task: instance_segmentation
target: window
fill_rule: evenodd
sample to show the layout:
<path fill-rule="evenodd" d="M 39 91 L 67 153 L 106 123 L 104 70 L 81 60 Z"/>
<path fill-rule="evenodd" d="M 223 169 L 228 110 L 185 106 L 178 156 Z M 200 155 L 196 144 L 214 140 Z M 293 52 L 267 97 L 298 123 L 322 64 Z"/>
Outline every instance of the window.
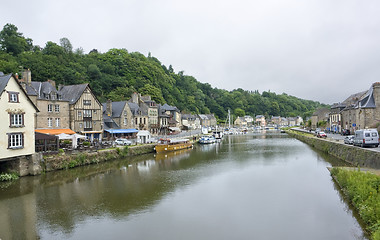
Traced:
<path fill-rule="evenodd" d="M 59 113 L 60 111 L 60 105 L 56 104 L 55 107 L 55 112 Z"/>
<path fill-rule="evenodd" d="M 56 93 L 51 93 L 51 100 L 55 100 L 56 98 Z"/>
<path fill-rule="evenodd" d="M 83 105 L 91 105 L 91 100 L 83 100 Z"/>
<path fill-rule="evenodd" d="M 53 110 L 53 105 L 52 104 L 48 104 L 48 112 L 52 112 Z"/>
<path fill-rule="evenodd" d="M 48 127 L 52 127 L 52 118 L 48 118 Z"/>
<path fill-rule="evenodd" d="M 91 117 L 92 116 L 91 112 L 93 111 L 90 110 L 83 110 L 83 117 Z"/>
<path fill-rule="evenodd" d="M 78 111 L 78 117 L 80 118 L 82 116 L 82 112 L 80 111 Z"/>
<path fill-rule="evenodd" d="M 82 123 L 79 123 L 79 128 L 82 129 L 83 125 Z"/>
<path fill-rule="evenodd" d="M 93 110 L 94 114 L 97 114 L 97 110 Z"/>
<path fill-rule="evenodd" d="M 8 148 L 14 149 L 19 148 L 23 148 L 24 144 L 24 142 L 23 133 L 8 133 Z"/>
<path fill-rule="evenodd" d="M 92 128 L 92 122 L 90 121 L 84 121 L 84 128 Z"/>
<path fill-rule="evenodd" d="M 9 102 L 19 102 L 19 93 L 17 92 L 8 92 L 9 100 Z"/>
<path fill-rule="evenodd" d="M 23 127 L 24 121 L 24 114 L 10 114 L 10 127 Z"/>
<path fill-rule="evenodd" d="M 377 133 L 374 132 L 370 135 L 372 135 L 372 137 L 377 137 Z"/>
<path fill-rule="evenodd" d="M 56 127 L 60 127 L 60 118 L 56 118 L 55 121 L 56 119 Z"/>
<path fill-rule="evenodd" d="M 127 111 L 124 111 L 124 116 L 128 115 L 127 114 Z"/>
<path fill-rule="evenodd" d="M 127 125 L 127 118 L 124 118 L 124 125 Z"/>

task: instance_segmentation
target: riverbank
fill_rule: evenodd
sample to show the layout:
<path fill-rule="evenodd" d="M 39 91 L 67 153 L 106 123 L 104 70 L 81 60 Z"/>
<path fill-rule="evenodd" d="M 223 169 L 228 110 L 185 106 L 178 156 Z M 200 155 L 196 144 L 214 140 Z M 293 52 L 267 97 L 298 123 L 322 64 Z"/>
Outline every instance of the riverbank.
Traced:
<path fill-rule="evenodd" d="M 82 152 L 75 154 L 67 154 L 49 155 L 45 155 L 41 161 L 42 171 L 46 172 L 77 167 L 92 164 L 96 164 L 98 163 L 116 159 L 122 157 L 133 156 L 145 154 L 154 152 L 154 144 L 146 144 L 148 145 L 132 146 L 116 147 L 114 148 L 101 150 L 93 152 Z"/>
<path fill-rule="evenodd" d="M 380 240 L 380 176 L 374 174 L 369 172 L 363 172 L 358 169 L 358 171 L 347 169 L 337 168 L 330 169 L 331 174 L 334 179 L 338 184 L 345 195 L 352 204 L 357 210 L 361 218 L 366 225 L 366 230 L 370 235 L 372 239 L 376 240 Z"/>
<path fill-rule="evenodd" d="M 336 141 L 332 139 L 323 139 L 315 137 L 311 134 L 302 132 L 298 132 L 294 130 L 287 130 L 286 132 L 291 136 L 315 148 L 331 155 L 349 163 L 355 166 L 372 168 L 375 169 L 380 169 L 380 152 L 373 151 L 369 148 L 362 148 L 349 145 Z"/>

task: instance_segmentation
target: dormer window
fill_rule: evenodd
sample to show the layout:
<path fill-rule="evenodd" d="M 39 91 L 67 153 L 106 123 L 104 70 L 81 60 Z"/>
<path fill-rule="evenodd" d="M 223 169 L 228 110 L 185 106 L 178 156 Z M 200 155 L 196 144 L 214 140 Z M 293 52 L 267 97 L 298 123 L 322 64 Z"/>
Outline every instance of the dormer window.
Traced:
<path fill-rule="evenodd" d="M 55 100 L 56 98 L 56 94 L 55 93 L 51 93 L 51 100 Z"/>
<path fill-rule="evenodd" d="M 19 103 L 19 93 L 17 92 L 8 92 L 9 100 L 9 102 L 12 102 Z"/>

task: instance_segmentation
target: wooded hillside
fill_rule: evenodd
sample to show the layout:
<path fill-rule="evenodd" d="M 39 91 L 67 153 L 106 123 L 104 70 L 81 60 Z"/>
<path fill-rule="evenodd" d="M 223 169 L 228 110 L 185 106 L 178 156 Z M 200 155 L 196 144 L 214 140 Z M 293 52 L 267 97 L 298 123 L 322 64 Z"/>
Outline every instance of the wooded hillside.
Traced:
<path fill-rule="evenodd" d="M 175 72 L 172 66 L 166 67 L 156 58 L 150 55 L 146 56 L 138 52 L 129 52 L 125 49 L 111 49 L 104 53 L 98 52 L 95 48 L 86 55 L 81 48 L 74 50 L 68 38 L 61 38 L 59 44 L 50 41 L 43 47 L 33 45 L 32 39 L 23 36 L 15 25 L 6 24 L 0 33 L 0 71 L 7 73 L 16 73 L 21 74 L 23 69 L 27 68 L 32 71 L 32 81 L 38 81 L 55 80 L 57 84 L 75 84 L 89 82 L 91 87 L 102 103 L 108 99 L 116 101 L 129 99 L 132 92 L 136 91 L 142 94 L 149 94 L 157 103 L 166 103 L 176 106 L 183 112 L 202 113 L 214 113 L 219 119 L 225 120 L 228 109 L 236 116 L 252 115 L 281 116 L 287 117 L 300 115 L 304 118 L 311 115 L 316 108 L 324 106 L 318 102 L 300 99 L 286 94 L 278 94 L 271 92 L 248 91 L 241 89 L 230 91 L 214 88 L 210 84 L 198 82 L 193 76 L 184 75 L 183 71 Z"/>

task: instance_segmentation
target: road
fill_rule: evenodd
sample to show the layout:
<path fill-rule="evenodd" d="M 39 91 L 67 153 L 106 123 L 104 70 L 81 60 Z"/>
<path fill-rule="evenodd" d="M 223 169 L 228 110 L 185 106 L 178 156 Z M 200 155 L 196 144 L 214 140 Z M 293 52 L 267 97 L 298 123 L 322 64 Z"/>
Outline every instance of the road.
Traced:
<path fill-rule="evenodd" d="M 339 143 L 344 144 L 344 138 L 347 136 L 343 136 L 339 134 L 329 133 L 327 133 L 327 140 L 339 142 Z M 380 152 L 380 147 L 375 148 L 373 147 L 366 147 L 365 149 L 367 150 Z M 310 131 L 308 130 L 303 129 L 299 128 L 295 128 L 294 130 L 302 132 L 305 132 L 310 133 Z M 311 133 L 315 134 L 315 131 L 311 131 Z M 352 146 L 352 145 L 350 146 L 355 147 L 357 146 Z"/>

